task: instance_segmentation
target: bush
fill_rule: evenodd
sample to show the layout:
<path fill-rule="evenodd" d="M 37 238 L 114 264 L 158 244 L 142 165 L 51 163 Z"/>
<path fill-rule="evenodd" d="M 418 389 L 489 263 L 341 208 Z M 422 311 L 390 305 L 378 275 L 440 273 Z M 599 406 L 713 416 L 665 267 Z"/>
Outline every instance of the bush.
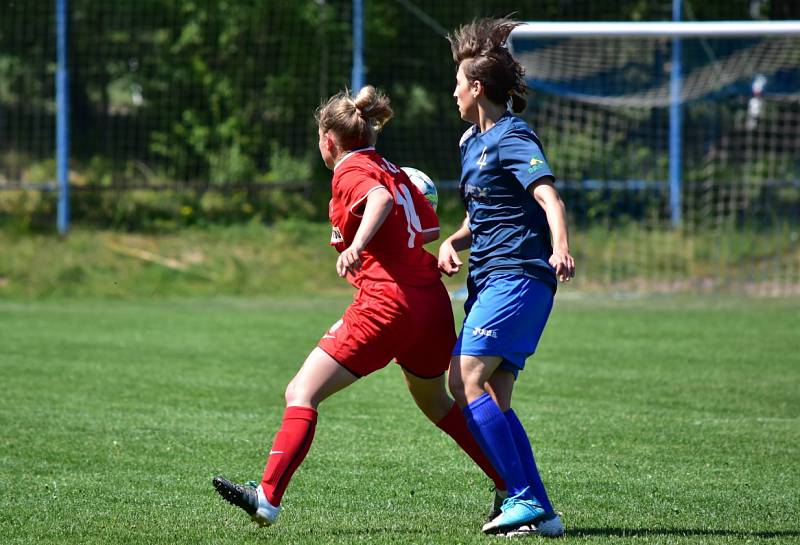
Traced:
<path fill-rule="evenodd" d="M 92 187 L 74 188 L 70 195 L 70 221 L 72 225 L 96 228 L 105 228 L 133 232 L 167 232 L 189 226 L 229 225 L 252 222 L 271 223 L 278 219 L 287 218 L 324 221 L 328 210 L 320 199 L 309 198 L 308 183 L 289 188 L 260 184 L 228 190 L 217 188 L 132 189 L 128 190 Z M 52 232 L 55 228 L 58 195 L 54 192 L 39 190 L 0 191 L 0 225 L 15 232 Z"/>

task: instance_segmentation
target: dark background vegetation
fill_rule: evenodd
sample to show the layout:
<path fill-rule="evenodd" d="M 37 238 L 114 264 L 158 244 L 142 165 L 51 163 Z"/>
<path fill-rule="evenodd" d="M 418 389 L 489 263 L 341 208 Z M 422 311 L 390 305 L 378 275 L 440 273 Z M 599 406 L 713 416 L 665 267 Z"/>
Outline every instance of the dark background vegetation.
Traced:
<path fill-rule="evenodd" d="M 313 113 L 321 100 L 351 83 L 351 0 L 254 1 L 124 0 L 114 2 L 70 1 L 71 151 L 72 219 L 79 224 L 128 230 L 162 230 L 183 226 L 272 220 L 288 216 L 325 220 L 328 173 L 317 157 Z M 517 19 L 559 21 L 670 20 L 671 1 L 448 1 L 368 0 L 365 4 L 366 80 L 388 91 L 398 113 L 381 138 L 381 151 L 398 164 L 412 164 L 444 182 L 458 178 L 456 141 L 464 127 L 452 103 L 453 67 L 444 33 L 476 16 L 516 14 Z M 55 23 L 53 1 L 0 0 L 0 183 L 3 187 L 52 188 L 55 177 L 54 148 Z M 684 19 L 729 20 L 800 18 L 798 3 L 779 1 L 685 1 Z M 53 230 L 54 192 L 0 192 L 0 220 L 18 230 Z M 460 204 L 445 183 L 442 215 L 460 215 Z M 615 197 L 599 192 L 594 198 L 609 203 Z M 577 204 L 590 211 L 592 199 Z"/>

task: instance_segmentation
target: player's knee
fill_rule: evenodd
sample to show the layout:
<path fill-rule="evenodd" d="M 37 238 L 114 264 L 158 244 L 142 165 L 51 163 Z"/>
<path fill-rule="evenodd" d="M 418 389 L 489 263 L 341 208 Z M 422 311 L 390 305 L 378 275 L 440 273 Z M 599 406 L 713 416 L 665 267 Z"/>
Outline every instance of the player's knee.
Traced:
<path fill-rule="evenodd" d="M 466 406 L 467 402 L 466 400 L 465 385 L 459 372 L 451 372 L 448 378 L 448 385 L 450 392 L 457 403 L 462 407 Z"/>
<path fill-rule="evenodd" d="M 458 403 L 462 407 L 486 393 L 483 381 L 480 374 L 474 370 L 462 368 L 455 381 L 450 384 L 451 392 Z"/>
<path fill-rule="evenodd" d="M 291 405 L 294 400 L 296 394 L 292 381 L 287 386 L 284 393 L 284 398 L 286 406 Z"/>
<path fill-rule="evenodd" d="M 304 387 L 302 383 L 295 378 L 287 385 L 284 395 L 286 406 L 311 406 L 310 392 Z"/>

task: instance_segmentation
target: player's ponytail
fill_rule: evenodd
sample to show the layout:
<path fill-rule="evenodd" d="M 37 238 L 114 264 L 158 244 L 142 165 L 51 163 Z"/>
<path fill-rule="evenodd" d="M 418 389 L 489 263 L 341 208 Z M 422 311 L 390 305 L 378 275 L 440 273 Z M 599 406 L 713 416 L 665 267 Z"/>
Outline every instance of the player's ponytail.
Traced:
<path fill-rule="evenodd" d="M 326 101 L 316 112 L 316 120 L 323 131 L 333 131 L 341 147 L 345 150 L 355 149 L 375 145 L 377 134 L 382 128 L 393 116 L 393 112 L 390 106 L 390 99 L 370 85 L 362 88 L 355 97 L 347 91 L 338 93 Z"/>
<path fill-rule="evenodd" d="M 459 28 L 447 37 L 450 42 L 454 61 L 463 67 L 464 73 L 468 81 L 481 81 L 486 97 L 496 104 L 506 104 L 510 99 L 513 112 L 522 112 L 527 104 L 524 96 L 528 90 L 524 80 L 524 69 L 513 57 L 507 47 L 506 42 L 511 32 L 519 23 L 509 18 L 485 18 L 474 21 Z"/>
<path fill-rule="evenodd" d="M 374 86 L 368 85 L 361 89 L 354 99 L 354 104 L 359 115 L 366 120 L 369 125 L 378 133 L 385 123 L 389 121 L 393 116 L 393 114 L 388 97 L 376 90 Z"/>
<path fill-rule="evenodd" d="M 524 111 L 527 105 L 527 101 L 524 97 L 519 95 L 515 92 L 511 92 L 511 108 L 513 112 L 518 113 Z"/>

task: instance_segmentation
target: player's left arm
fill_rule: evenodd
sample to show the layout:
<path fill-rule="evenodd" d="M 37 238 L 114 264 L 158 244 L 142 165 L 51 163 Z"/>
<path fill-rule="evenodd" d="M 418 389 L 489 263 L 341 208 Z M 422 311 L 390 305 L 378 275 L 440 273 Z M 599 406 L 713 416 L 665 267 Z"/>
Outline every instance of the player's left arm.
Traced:
<path fill-rule="evenodd" d="M 340 277 L 344 277 L 349 273 L 354 273 L 359 270 L 362 264 L 361 253 L 375 235 L 386 219 L 392 208 L 394 200 L 389 191 L 382 187 L 378 187 L 369 192 L 366 199 L 361 220 L 351 245 L 342 252 L 337 259 L 336 270 Z"/>
<path fill-rule="evenodd" d="M 569 254 L 569 240 L 565 206 L 554 185 L 554 179 L 550 176 L 543 176 L 529 186 L 528 191 L 544 210 L 546 215 L 552 238 L 553 253 L 548 262 L 555 268 L 558 279 L 562 282 L 566 282 L 573 278 L 575 273 L 575 265 L 573 257 Z"/>

